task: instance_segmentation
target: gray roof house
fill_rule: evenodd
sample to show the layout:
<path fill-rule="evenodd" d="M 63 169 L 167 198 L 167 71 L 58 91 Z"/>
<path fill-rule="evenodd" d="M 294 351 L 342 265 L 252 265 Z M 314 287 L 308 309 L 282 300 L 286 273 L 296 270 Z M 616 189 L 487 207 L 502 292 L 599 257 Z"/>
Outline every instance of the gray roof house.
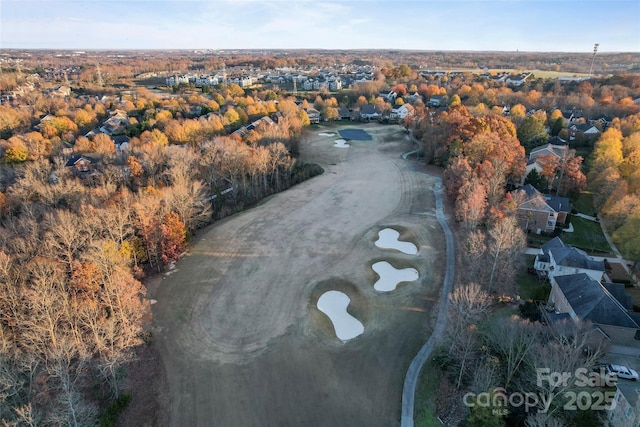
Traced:
<path fill-rule="evenodd" d="M 568 313 L 572 319 L 577 320 L 588 321 L 597 325 L 605 325 L 628 328 L 640 329 L 640 327 L 631 316 L 626 308 L 599 282 L 593 279 L 584 273 L 552 277 L 552 289 L 549 302 L 554 306 L 557 313 Z"/>
<path fill-rule="evenodd" d="M 374 105 L 368 104 L 362 106 L 360 112 L 360 116 L 361 118 L 366 120 L 377 119 L 381 116 L 380 112 L 376 109 Z"/>
<path fill-rule="evenodd" d="M 555 328 L 561 328 L 563 324 L 560 320 L 570 318 L 574 323 L 585 322 L 593 325 L 593 331 L 597 333 L 609 343 L 609 352 L 636 356 L 640 355 L 640 326 L 634 313 L 628 310 L 599 282 L 593 279 L 584 273 L 570 275 L 558 276 L 551 278 L 552 287 L 547 306 L 554 311 L 550 313 L 545 310 L 545 316 Z"/>
<path fill-rule="evenodd" d="M 560 238 L 556 237 L 541 246 L 541 253 L 536 256 L 534 263 L 534 268 L 540 277 L 548 277 L 550 280 L 562 276 L 584 273 L 593 280 L 600 282 L 604 276 L 605 270 L 604 261 L 597 261 L 592 259 L 583 251 L 568 245 L 564 244 Z"/>

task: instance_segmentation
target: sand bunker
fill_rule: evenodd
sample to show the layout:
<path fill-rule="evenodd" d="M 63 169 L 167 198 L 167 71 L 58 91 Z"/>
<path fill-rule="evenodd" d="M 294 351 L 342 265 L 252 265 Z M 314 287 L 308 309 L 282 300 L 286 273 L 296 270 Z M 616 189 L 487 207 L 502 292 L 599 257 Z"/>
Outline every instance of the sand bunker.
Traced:
<path fill-rule="evenodd" d="M 317 135 L 322 136 L 333 136 L 336 134 L 334 133 L 328 133 L 322 132 Z"/>
<path fill-rule="evenodd" d="M 379 292 L 389 292 L 395 290 L 398 284 L 402 282 L 408 282 L 417 280 L 419 278 L 419 274 L 417 270 L 413 268 L 396 269 L 389 263 L 385 261 L 377 262 L 372 265 L 372 269 L 378 274 L 379 278 L 374 285 L 375 290 Z"/>
<path fill-rule="evenodd" d="M 349 147 L 350 145 L 346 143 L 346 140 L 342 139 L 337 139 L 335 142 L 334 146 L 336 147 L 345 148 Z"/>
<path fill-rule="evenodd" d="M 389 228 L 385 228 L 379 232 L 379 239 L 375 243 L 376 246 L 383 249 L 395 249 L 406 254 L 414 255 L 417 254 L 417 247 L 413 243 L 400 241 L 399 242 L 398 238 L 401 234 L 397 231 Z"/>
<path fill-rule="evenodd" d="M 339 339 L 345 342 L 360 335 L 364 332 L 364 327 L 362 323 L 347 312 L 347 308 L 350 302 L 350 298 L 345 293 L 338 291 L 326 291 L 318 300 L 317 305 L 318 309 L 328 316 L 333 324 L 336 335 Z"/>

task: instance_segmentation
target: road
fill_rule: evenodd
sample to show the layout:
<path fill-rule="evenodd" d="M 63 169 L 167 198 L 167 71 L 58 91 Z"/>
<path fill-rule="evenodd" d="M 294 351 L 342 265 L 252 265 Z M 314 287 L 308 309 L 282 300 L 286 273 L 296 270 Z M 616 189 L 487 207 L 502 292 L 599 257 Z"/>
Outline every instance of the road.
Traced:
<path fill-rule="evenodd" d="M 416 172 L 399 156 L 411 147 L 399 126 L 362 125 L 374 137 L 372 141 L 352 141 L 350 148 L 333 148 L 333 139 L 312 134 L 301 145 L 302 160 L 321 162 L 326 170 L 324 174 L 272 197 L 256 207 L 219 222 L 197 236 L 187 255 L 176 264 L 176 270 L 148 289 L 153 300 L 154 334 L 167 376 L 170 426 L 382 426 L 399 425 L 401 417 L 402 380 L 412 358 L 431 331 L 441 292 L 445 246 L 435 209 L 434 177 Z M 332 289 L 344 291 L 352 300 L 348 311 L 364 323 L 365 333 L 344 344 L 336 338 L 329 320 L 314 306 L 322 292 Z M 412 267 L 419 271 L 420 280 L 402 285 L 394 292 L 381 294 L 372 289 L 376 276 L 370 265 L 384 259 L 399 268 Z M 399 230 L 402 238 L 419 246 L 418 255 L 408 255 L 375 247 L 378 231 L 387 225 Z"/>

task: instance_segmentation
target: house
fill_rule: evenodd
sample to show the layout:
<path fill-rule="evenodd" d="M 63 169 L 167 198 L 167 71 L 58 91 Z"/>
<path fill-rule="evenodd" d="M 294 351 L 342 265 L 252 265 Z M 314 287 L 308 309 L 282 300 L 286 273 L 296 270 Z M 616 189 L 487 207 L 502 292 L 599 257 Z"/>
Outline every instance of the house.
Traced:
<path fill-rule="evenodd" d="M 318 124 L 320 121 L 320 112 L 317 110 L 313 108 L 307 108 L 305 110 L 309 118 L 310 124 Z"/>
<path fill-rule="evenodd" d="M 519 205 L 517 214 L 519 222 L 526 232 L 533 232 L 537 234 L 544 233 L 551 233 L 555 230 L 557 223 L 557 213 L 546 202 L 540 193 L 538 195 L 528 199 Z"/>
<path fill-rule="evenodd" d="M 524 191 L 524 201 L 519 205 L 517 214 L 520 222 L 526 232 L 533 232 L 537 234 L 543 233 L 552 233 L 558 225 L 565 224 L 569 213 L 569 202 L 568 198 L 549 195 L 544 195 L 528 183 L 520 191 Z"/>
<path fill-rule="evenodd" d="M 391 110 L 389 118 L 395 120 L 403 120 L 408 116 L 413 113 L 413 107 L 409 104 L 404 104 L 399 106 L 395 105 Z"/>
<path fill-rule="evenodd" d="M 128 136 L 124 135 L 113 136 L 112 139 L 113 141 L 117 151 L 120 152 L 125 151 L 128 147 L 130 142 L 130 138 Z"/>
<path fill-rule="evenodd" d="M 570 109 L 565 109 L 561 110 L 565 125 L 567 126 L 573 123 L 579 119 L 582 118 L 582 110 L 574 109 L 576 108 L 572 108 Z"/>
<path fill-rule="evenodd" d="M 543 169 L 542 165 L 538 163 L 537 158 L 544 155 L 552 155 L 558 158 L 559 160 L 568 155 L 569 148 L 566 144 L 566 141 L 558 137 L 552 137 L 547 144 L 534 148 L 530 153 L 527 163 L 525 167 L 525 171 L 520 181 L 520 186 L 524 185 L 526 178 L 534 168 L 540 175 Z"/>
<path fill-rule="evenodd" d="M 428 106 L 431 107 L 443 107 L 447 105 L 448 101 L 447 96 L 445 95 L 432 95 L 429 100 L 428 102 Z"/>
<path fill-rule="evenodd" d="M 615 299 L 599 281 L 595 280 L 584 273 L 552 277 L 550 281 L 552 286 L 548 302 L 548 305 L 553 308 L 555 314 L 566 314 L 575 322 L 590 322 L 613 344 L 623 344 L 624 332 L 628 336 L 634 337 L 640 331 L 640 327 L 630 312 Z M 634 345 L 633 341 L 625 343 L 640 351 L 640 340 Z"/>
<path fill-rule="evenodd" d="M 575 140 L 578 135 L 581 134 L 590 139 L 596 137 L 600 132 L 594 125 L 585 123 L 586 124 L 573 124 L 568 127 L 569 135 L 569 141 Z"/>
<path fill-rule="evenodd" d="M 611 426 L 622 427 L 637 427 L 640 423 L 640 386 L 637 382 L 623 381 L 616 382 L 616 392 L 613 399 L 615 404 L 612 409 L 607 411 L 607 417 Z"/>
<path fill-rule="evenodd" d="M 83 155 L 74 155 L 69 158 L 65 164 L 66 167 L 72 167 L 75 173 L 85 174 L 92 171 L 96 162 L 96 160 L 90 157 Z"/>
<path fill-rule="evenodd" d="M 377 110 L 375 106 L 370 104 L 369 104 L 361 106 L 360 115 L 361 119 L 366 120 L 376 120 L 381 117 L 381 113 Z"/>
<path fill-rule="evenodd" d="M 411 94 L 407 94 L 404 96 L 404 100 L 409 103 L 414 103 L 418 100 L 423 98 L 422 97 L 418 92 L 415 92 Z"/>
<path fill-rule="evenodd" d="M 379 96 L 383 98 L 385 101 L 393 104 L 397 97 L 397 93 L 392 90 L 388 90 L 390 91 L 384 91 L 379 93 Z"/>
<path fill-rule="evenodd" d="M 527 78 L 530 77 L 531 73 L 523 73 L 513 76 L 514 75 L 509 75 L 506 80 L 506 84 L 514 86 L 521 86 L 525 83 Z"/>
<path fill-rule="evenodd" d="M 565 244 L 560 238 L 557 237 L 542 245 L 540 252 L 536 257 L 534 261 L 534 268 L 540 277 L 545 277 L 551 279 L 566 275 L 584 274 L 592 280 L 599 282 L 602 280 L 605 272 L 605 266 L 603 261 L 598 261 L 591 259 L 584 251 Z"/>
<path fill-rule="evenodd" d="M 338 119 L 341 120 L 353 120 L 353 118 L 351 110 L 345 107 L 340 107 L 338 111 L 339 111 L 339 115 Z"/>
<path fill-rule="evenodd" d="M 603 130 L 606 130 L 609 126 L 613 120 L 614 119 L 610 116 L 604 114 L 600 114 L 589 120 L 589 124 L 596 126 L 598 124 L 600 124 Z"/>
<path fill-rule="evenodd" d="M 52 88 L 47 91 L 47 95 L 51 97 L 69 97 L 71 94 L 71 89 L 69 86 L 65 85 L 60 85 L 53 88 Z"/>

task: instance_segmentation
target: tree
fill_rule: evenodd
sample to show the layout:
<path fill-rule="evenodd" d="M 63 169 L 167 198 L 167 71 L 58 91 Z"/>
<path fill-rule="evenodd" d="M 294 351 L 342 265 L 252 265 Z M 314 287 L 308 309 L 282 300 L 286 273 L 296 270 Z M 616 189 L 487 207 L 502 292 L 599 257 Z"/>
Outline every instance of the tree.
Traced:
<path fill-rule="evenodd" d="M 28 154 L 27 150 L 20 147 L 9 147 L 4 154 L 4 161 L 7 163 L 22 163 L 28 160 Z"/>
<path fill-rule="evenodd" d="M 526 114 L 526 109 L 524 105 L 520 104 L 516 104 L 510 108 L 509 114 L 512 121 L 518 126 L 520 125 L 525 118 Z"/>
<path fill-rule="evenodd" d="M 454 157 L 451 162 L 444 172 L 444 183 L 447 190 L 447 195 L 451 200 L 455 201 L 464 182 L 471 180 L 473 176 L 473 170 L 466 157 L 462 156 Z"/>
<path fill-rule="evenodd" d="M 186 229 L 184 223 L 179 218 L 177 214 L 173 212 L 167 212 L 164 217 L 161 227 L 161 238 L 160 242 L 161 250 L 161 257 L 164 265 L 167 265 L 179 258 L 186 245 Z"/>
<path fill-rule="evenodd" d="M 103 133 L 99 133 L 94 136 L 92 143 L 93 149 L 92 151 L 102 155 L 115 153 L 115 145 L 111 137 Z"/>
<path fill-rule="evenodd" d="M 525 179 L 524 184 L 529 184 L 541 192 L 547 191 L 549 186 L 547 179 L 538 173 L 537 169 L 533 168 L 527 175 Z"/>
<path fill-rule="evenodd" d="M 517 264 L 520 260 L 521 253 L 526 244 L 525 236 L 515 217 L 509 216 L 502 221 L 495 223 L 488 231 L 489 242 L 487 245 L 491 261 L 491 272 L 489 278 L 488 289 L 491 291 L 495 289 L 494 283 L 496 278 L 500 278 L 500 283 L 506 284 L 513 280 L 514 275 L 517 270 Z"/>
<path fill-rule="evenodd" d="M 564 127 L 564 119 L 565 118 L 561 117 L 556 119 L 551 127 L 551 135 L 554 136 L 558 136 L 561 131 Z"/>
<path fill-rule="evenodd" d="M 525 148 L 527 150 L 542 144 L 548 140 L 548 135 L 545 128 L 545 124 L 544 120 L 540 120 L 533 116 L 526 117 L 518 128 L 517 132 L 518 138 Z"/>
<path fill-rule="evenodd" d="M 449 315 L 451 328 L 449 354 L 456 359 L 460 366 L 458 372 L 456 386 L 460 388 L 467 368 L 467 364 L 474 352 L 474 348 L 477 338 L 477 330 L 474 324 L 488 313 L 490 302 L 489 296 L 480 287 L 477 283 L 471 283 L 456 287 L 450 296 Z"/>
<path fill-rule="evenodd" d="M 465 181 L 460 189 L 455 205 L 455 209 L 456 219 L 464 223 L 465 227 L 469 230 L 475 229 L 483 220 L 486 212 L 487 204 L 487 194 L 485 186 L 476 178 Z"/>
<path fill-rule="evenodd" d="M 530 366 L 528 359 L 538 343 L 539 327 L 535 324 L 516 316 L 505 319 L 503 318 L 493 321 L 487 329 L 486 336 L 487 340 L 503 363 L 504 369 L 504 387 L 509 388 L 516 374 L 526 375 L 527 373 L 525 368 Z"/>
<path fill-rule="evenodd" d="M 455 94 L 450 98 L 449 102 L 449 106 L 451 107 L 455 107 L 461 105 L 461 101 L 459 96 L 456 94 Z"/>

